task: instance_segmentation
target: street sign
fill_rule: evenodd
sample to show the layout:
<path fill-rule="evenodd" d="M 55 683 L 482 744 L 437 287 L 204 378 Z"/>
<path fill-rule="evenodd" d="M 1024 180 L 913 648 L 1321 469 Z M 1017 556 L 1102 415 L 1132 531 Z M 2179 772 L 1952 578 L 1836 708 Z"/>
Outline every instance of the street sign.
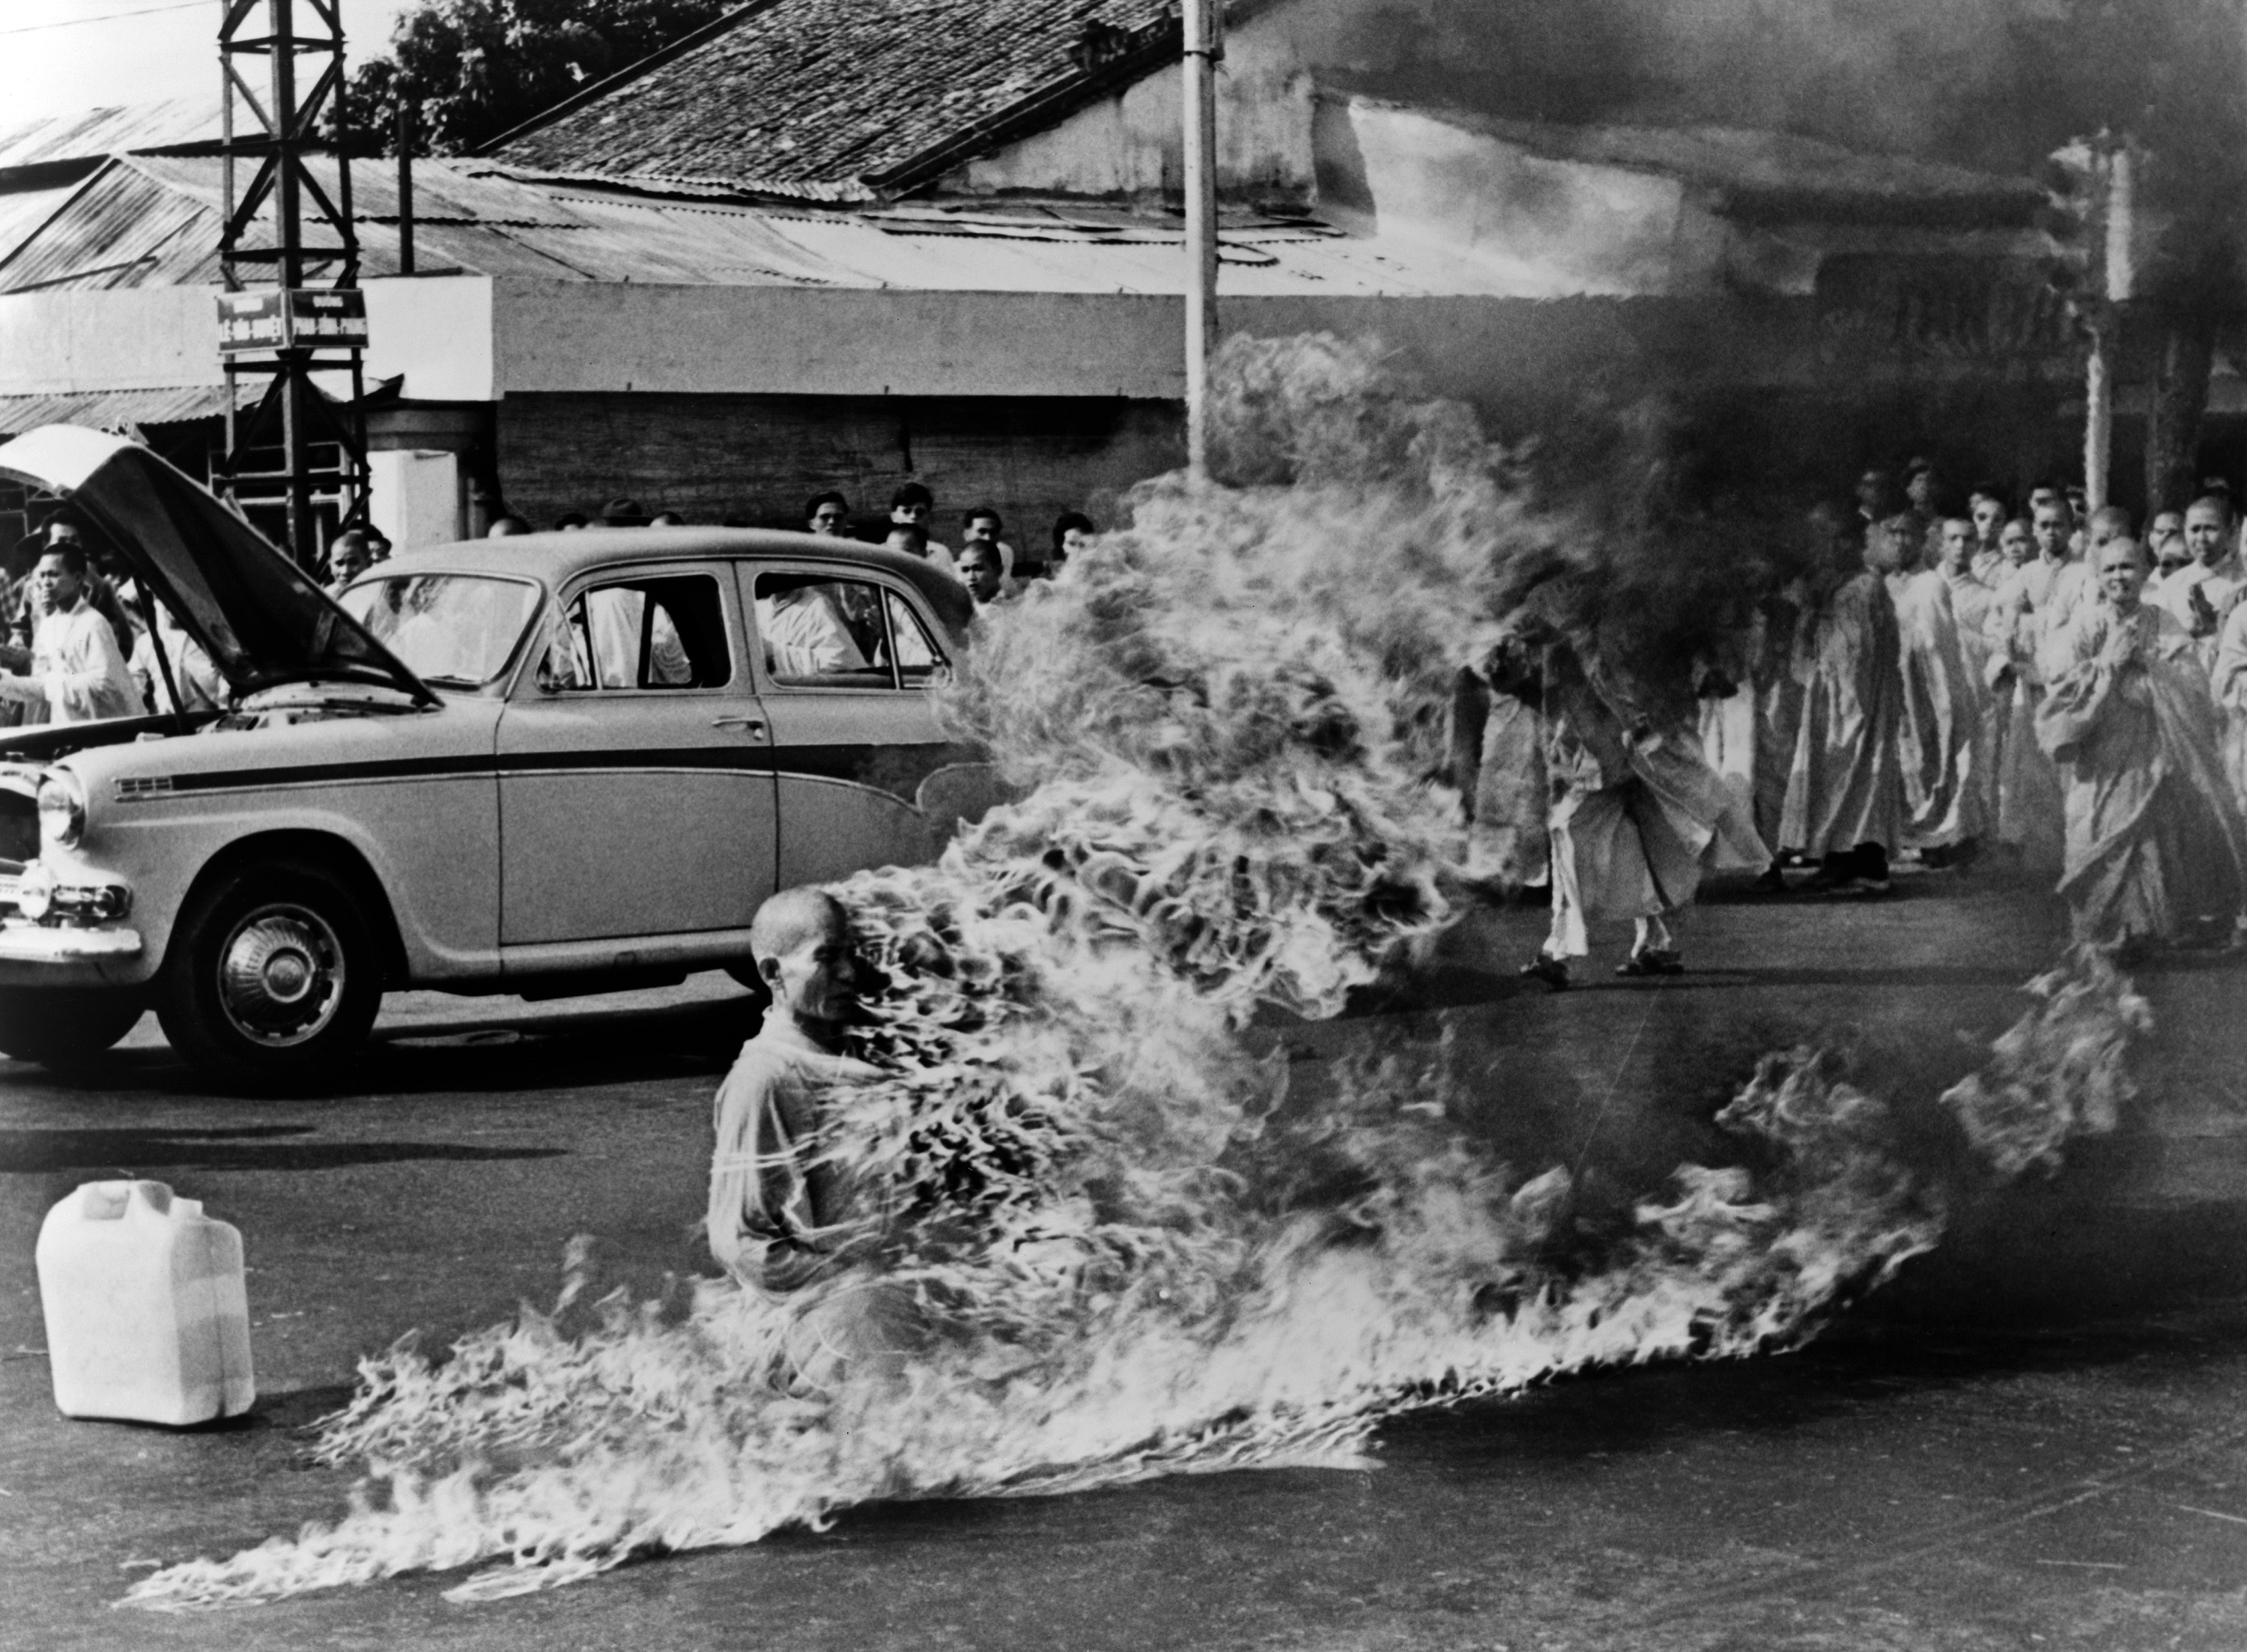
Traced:
<path fill-rule="evenodd" d="M 364 292 L 357 290 L 265 290 L 218 295 L 221 356 L 273 352 L 290 348 L 327 349 L 365 349 L 368 336 Z"/>

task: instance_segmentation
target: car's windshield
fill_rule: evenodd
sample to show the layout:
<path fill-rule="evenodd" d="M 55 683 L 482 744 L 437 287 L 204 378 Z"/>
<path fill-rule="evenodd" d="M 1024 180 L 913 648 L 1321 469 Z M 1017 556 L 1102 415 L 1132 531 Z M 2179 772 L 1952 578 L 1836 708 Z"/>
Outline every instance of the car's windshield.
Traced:
<path fill-rule="evenodd" d="M 523 580 L 474 575 L 430 574 L 369 577 L 350 587 L 339 598 L 342 606 L 422 681 L 442 686 L 478 688 L 494 680 L 505 669 L 539 603 L 539 587 Z"/>

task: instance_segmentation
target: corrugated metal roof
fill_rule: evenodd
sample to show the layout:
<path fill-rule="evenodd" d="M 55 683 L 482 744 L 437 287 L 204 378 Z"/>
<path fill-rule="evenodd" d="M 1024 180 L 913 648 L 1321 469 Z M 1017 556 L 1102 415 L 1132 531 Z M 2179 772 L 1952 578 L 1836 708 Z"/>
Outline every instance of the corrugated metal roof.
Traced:
<path fill-rule="evenodd" d="M 112 154 L 216 140 L 221 134 L 221 118 L 216 97 L 185 97 L 140 104 L 93 109 L 78 114 L 49 116 L 0 129 L 0 172 L 19 167 L 104 158 Z"/>
<path fill-rule="evenodd" d="M 126 163 L 113 164 L 85 184 L 63 210 L 0 261 L 0 293 L 188 283 L 215 270 L 215 215 L 193 199 L 172 191 Z"/>
<path fill-rule="evenodd" d="M 0 260 L 3 260 L 68 201 L 83 185 L 83 179 L 41 188 L 0 192 Z"/>
<path fill-rule="evenodd" d="M 544 280 L 959 291 L 1178 294 L 1185 278 L 1181 230 L 1174 217 L 1078 203 L 909 207 L 860 211 L 690 199 L 499 175 L 484 162 L 418 162 L 415 171 L 417 268 Z M 0 256 L 0 290 L 186 284 L 215 281 L 221 163 L 208 157 L 133 158 L 114 162 L 10 256 Z M 1221 291 L 1239 297 L 1291 295 L 1550 297 L 1582 290 L 1581 283 L 1544 266 L 1393 234 L 1348 236 L 1318 223 L 1228 211 L 1221 223 Z M 353 167 L 364 275 L 383 276 L 398 270 L 393 170 L 386 165 Z"/>
<path fill-rule="evenodd" d="M 15 435 L 51 423 L 68 423 L 123 433 L 134 426 L 185 421 L 223 413 L 226 405 L 227 387 L 220 385 L 170 388 L 130 389 L 50 394 L 0 396 L 0 435 Z M 263 380 L 247 377 L 239 393 L 244 404 L 263 392 Z"/>

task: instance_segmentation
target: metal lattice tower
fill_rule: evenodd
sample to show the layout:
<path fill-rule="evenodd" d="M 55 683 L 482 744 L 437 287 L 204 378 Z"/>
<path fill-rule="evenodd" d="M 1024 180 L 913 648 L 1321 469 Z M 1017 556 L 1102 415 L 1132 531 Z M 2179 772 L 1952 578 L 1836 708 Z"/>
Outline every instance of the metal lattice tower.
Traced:
<path fill-rule="evenodd" d="M 300 566 L 313 567 L 320 557 L 323 517 L 345 524 L 365 518 L 368 484 L 361 349 L 327 340 L 294 319 L 306 291 L 356 292 L 360 261 L 352 222 L 345 101 L 345 42 L 338 0 L 219 0 L 223 9 L 219 43 L 222 82 L 223 219 L 219 250 L 222 282 L 229 294 L 273 290 L 273 345 L 227 344 L 222 350 L 228 392 L 226 455 L 213 484 L 280 539 Z M 265 372 L 270 379 L 254 408 L 236 413 L 236 387 L 241 372 Z M 348 375 L 348 399 L 331 399 L 314 383 L 316 372 Z M 333 193 L 324 187 L 306 160 L 322 150 L 333 154 Z M 356 307 L 313 299 L 339 312 Z"/>

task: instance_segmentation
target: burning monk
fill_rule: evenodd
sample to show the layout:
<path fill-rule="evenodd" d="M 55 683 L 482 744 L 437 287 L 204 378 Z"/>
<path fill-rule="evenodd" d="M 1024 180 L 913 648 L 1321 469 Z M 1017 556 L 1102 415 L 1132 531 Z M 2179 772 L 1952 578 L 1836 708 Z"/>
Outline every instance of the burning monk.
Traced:
<path fill-rule="evenodd" d="M 863 1362 L 888 1362 L 912 1341 L 911 1321 L 898 1295 L 868 1265 L 880 1234 L 829 1152 L 822 1093 L 836 1083 L 877 1076 L 878 1069 L 841 1054 L 842 1031 L 857 1010 L 857 960 L 845 913 L 831 895 L 802 887 L 775 894 L 757 910 L 749 935 L 756 967 L 773 997 L 759 1034 L 745 1044 L 717 1096 L 706 1232 L 712 1254 L 744 1287 L 784 1300 L 803 1292 L 791 1341 L 791 1362 L 799 1382 L 814 1389 L 830 1388 L 844 1369 Z"/>
<path fill-rule="evenodd" d="M 1897 620 L 1884 577 L 1898 566 L 1891 534 L 1874 533 L 1858 565 L 1854 535 L 1837 512 L 1824 509 L 1813 515 L 1813 531 L 1823 536 L 1834 582 L 1800 632 L 1797 673 L 1804 686 L 1803 704 L 1781 824 L 1784 844 L 1822 861 L 1821 883 L 1838 892 L 1884 891 L 1888 886 L 1888 859 L 1903 832 L 1904 792 L 1898 743 L 1903 687 Z"/>
<path fill-rule="evenodd" d="M 1590 921 L 1629 917 L 1636 923 L 1633 945 L 1620 975 L 1673 974 L 1684 967 L 1667 921 L 1692 899 L 1704 869 L 1760 869 L 1771 859 L 1739 800 L 1706 762 L 1689 711 L 1657 721 L 1605 675 L 1594 655 L 1543 620 L 1525 612 L 1485 666 L 1492 686 L 1533 706 L 1538 713 L 1551 798 L 1548 823 L 1553 923 L 1547 941 L 1522 973 L 1558 990 L 1569 985 L 1568 959 L 1587 956 Z"/>
<path fill-rule="evenodd" d="M 2069 899 L 2076 938 L 2132 948 L 2177 940 L 2196 919 L 2237 925 L 2247 898 L 2247 826 L 2225 778 L 2218 754 L 2216 714 L 2189 631 L 2170 612 L 2141 601 L 2150 561 L 2136 540 L 2115 539 L 2100 551 L 2095 599 L 2081 605 L 2052 651 L 2053 674 L 2036 716 L 2037 739 L 2063 766 L 2067 854 L 2059 889 Z"/>

